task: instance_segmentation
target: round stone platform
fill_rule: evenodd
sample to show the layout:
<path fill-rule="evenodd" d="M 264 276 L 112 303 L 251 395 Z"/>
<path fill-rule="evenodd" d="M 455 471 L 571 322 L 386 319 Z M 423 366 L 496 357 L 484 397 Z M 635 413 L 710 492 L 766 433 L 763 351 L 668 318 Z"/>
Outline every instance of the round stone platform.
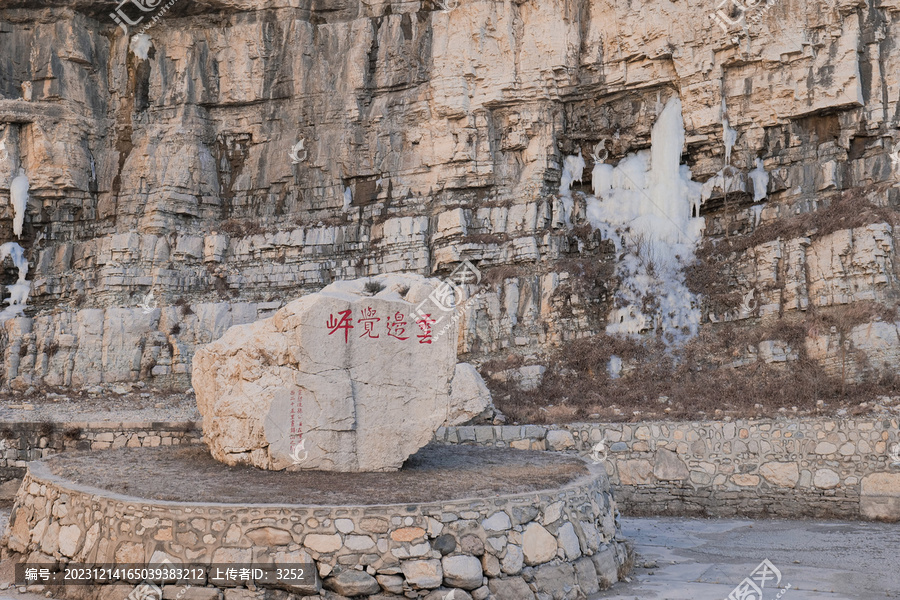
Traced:
<path fill-rule="evenodd" d="M 17 495 L 4 545 L 5 558 L 31 562 L 57 561 L 89 564 L 171 562 L 187 564 L 315 563 L 320 578 L 306 585 L 275 584 L 296 597 L 385 599 L 391 598 L 531 600 L 583 598 L 613 583 L 631 567 L 627 549 L 616 537 L 615 508 L 604 469 L 574 457 L 549 453 L 462 446 L 421 449 L 400 471 L 388 473 L 270 472 L 248 467 L 229 467 L 213 460 L 202 447 L 127 448 L 97 452 L 60 454 L 31 464 Z M 284 598 L 284 591 L 249 588 L 224 589 L 225 600 Z M 104 586 L 103 600 L 123 599 L 135 586 Z M 192 596 L 206 589 L 209 598 L 222 597 L 223 591 L 211 585 L 193 589 Z M 184 586 L 166 586 L 162 596 L 173 596 Z M 84 598 L 85 587 L 71 587 Z M 99 586 L 88 595 L 100 598 Z"/>

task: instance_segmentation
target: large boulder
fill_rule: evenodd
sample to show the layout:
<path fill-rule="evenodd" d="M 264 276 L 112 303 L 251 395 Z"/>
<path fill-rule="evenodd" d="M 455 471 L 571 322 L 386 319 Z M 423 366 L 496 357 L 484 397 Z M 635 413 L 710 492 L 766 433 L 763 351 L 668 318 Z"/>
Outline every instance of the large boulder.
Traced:
<path fill-rule="evenodd" d="M 429 442 L 438 427 L 471 419 L 486 409 L 490 401 L 468 367 L 456 367 L 457 332 L 450 312 L 440 312 L 428 299 L 442 282 L 416 275 L 395 275 L 334 283 L 321 291 L 291 302 L 267 319 L 230 328 L 220 339 L 198 350 L 194 357 L 192 377 L 206 441 L 214 458 L 228 464 L 251 464 L 264 469 L 312 469 L 342 472 L 397 470 L 407 458 Z M 445 318 L 436 325 L 421 324 L 423 314 Z M 452 385 L 455 372 L 464 380 Z M 446 323 L 453 324 L 441 335 Z"/>

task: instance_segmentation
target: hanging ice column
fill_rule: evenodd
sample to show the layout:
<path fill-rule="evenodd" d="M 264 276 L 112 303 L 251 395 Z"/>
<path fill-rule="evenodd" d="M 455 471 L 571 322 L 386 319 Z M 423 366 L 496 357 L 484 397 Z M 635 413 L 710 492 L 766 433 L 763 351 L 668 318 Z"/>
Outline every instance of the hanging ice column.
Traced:
<path fill-rule="evenodd" d="M 0 264 L 8 257 L 12 257 L 13 262 L 18 270 L 18 279 L 16 283 L 7 287 L 11 295 L 6 301 L 9 305 L 0 312 L 0 324 L 13 317 L 22 316 L 30 290 L 30 282 L 25 280 L 28 270 L 28 263 L 24 256 L 24 250 L 18 243 L 8 242 L 0 245 Z"/>
<path fill-rule="evenodd" d="M 0 312 L 0 324 L 13 317 L 22 315 L 25 307 L 30 290 L 30 283 L 25 280 L 28 270 L 28 263 L 24 256 L 24 250 L 18 243 L 8 242 L 0 245 L 0 263 L 11 257 L 15 266 L 18 270 L 18 278 L 16 283 L 7 287 L 11 295 L 6 301 L 9 305 Z M 23 169 L 20 168 L 18 176 L 11 181 L 10 188 L 10 198 L 14 213 L 13 229 L 16 236 L 21 236 L 29 187 L 29 181 Z"/>
<path fill-rule="evenodd" d="M 594 196 L 587 197 L 587 216 L 590 223 L 615 242 L 620 257 L 615 271 L 621 282 L 606 330 L 611 334 L 635 334 L 658 330 L 670 344 L 696 334 L 700 320 L 699 302 L 684 284 L 684 267 L 694 261 L 694 250 L 704 228 L 704 219 L 699 217 L 701 185 L 691 180 L 691 170 L 680 162 L 685 139 L 680 99 L 672 98 L 664 107 L 652 129 L 650 149 L 627 155 L 615 166 L 596 162 L 592 174 Z"/>
<path fill-rule="evenodd" d="M 24 169 L 20 168 L 19 175 L 12 180 L 10 186 L 10 196 L 11 202 L 14 212 L 14 219 L 13 224 L 14 232 L 17 238 L 21 237 L 27 202 L 28 192 L 30 184 Z"/>

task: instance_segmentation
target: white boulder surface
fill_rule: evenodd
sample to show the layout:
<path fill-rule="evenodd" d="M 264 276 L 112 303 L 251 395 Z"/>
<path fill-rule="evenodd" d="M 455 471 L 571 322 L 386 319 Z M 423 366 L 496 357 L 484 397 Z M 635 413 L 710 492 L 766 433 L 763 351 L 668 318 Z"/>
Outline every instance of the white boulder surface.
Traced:
<path fill-rule="evenodd" d="M 457 334 L 454 326 L 443 336 L 436 335 L 444 324 L 422 327 L 413 316 L 416 307 L 442 283 L 419 275 L 402 274 L 339 282 L 290 303 L 269 318 L 230 328 L 221 338 L 197 351 L 193 362 L 192 381 L 203 422 L 204 437 L 214 458 L 230 465 L 249 464 L 269 470 L 308 469 L 348 472 L 398 470 L 407 458 L 429 442 L 440 425 L 460 423 L 481 414 L 491 402 L 475 369 L 457 366 Z M 465 379 L 453 387 L 454 373 Z M 449 319 L 450 313 L 438 313 L 431 317 Z"/>

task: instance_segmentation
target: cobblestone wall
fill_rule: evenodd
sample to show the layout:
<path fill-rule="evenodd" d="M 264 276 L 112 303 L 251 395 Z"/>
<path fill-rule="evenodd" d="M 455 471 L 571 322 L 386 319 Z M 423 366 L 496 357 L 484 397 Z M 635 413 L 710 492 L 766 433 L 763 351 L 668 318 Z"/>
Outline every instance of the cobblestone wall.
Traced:
<path fill-rule="evenodd" d="M 465 426 L 440 429 L 436 435 L 439 442 L 560 451 L 585 455 L 592 453 L 599 442 L 605 440 L 594 456 L 606 465 L 620 510 L 627 515 L 660 515 L 697 514 L 724 516 L 832 517 L 900 520 L 900 464 L 893 467 L 891 454 L 900 442 L 897 417 L 870 418 L 819 418 L 775 420 L 739 420 L 731 422 L 669 422 L 586 424 L 555 426 Z"/>
<path fill-rule="evenodd" d="M 437 436 L 439 443 L 460 443 L 590 454 L 599 440 L 606 439 L 605 464 L 622 514 L 741 516 L 824 517 L 900 520 L 900 467 L 892 466 L 891 450 L 900 442 L 898 417 L 834 419 L 822 418 L 767 420 L 582 424 L 555 426 L 467 426 L 439 429 Z M 0 480 L 12 469 L 20 478 L 26 461 L 64 450 L 200 442 L 201 434 L 197 424 L 189 423 L 128 423 L 90 424 L 0 423 L 0 438 L 15 433 L 0 455 Z"/>
<path fill-rule="evenodd" d="M 308 585 L 283 587 L 307 600 L 319 599 L 323 587 L 337 594 L 322 594 L 334 600 L 362 597 L 443 600 L 453 588 L 458 600 L 531 600 L 552 598 L 583 599 L 616 582 L 631 570 L 630 551 L 617 535 L 616 508 L 604 470 L 598 466 L 560 489 L 442 502 L 364 506 L 235 505 L 144 500 L 89 488 L 52 475 L 44 463 L 32 463 L 13 505 L 8 533 L 0 544 L 0 557 L 38 562 L 69 561 L 94 564 L 123 563 L 158 563 L 166 558 L 176 564 L 248 564 L 256 562 L 315 564 L 319 577 Z M 101 592 L 95 585 L 88 597 L 121 600 L 130 590 L 125 586 Z M 198 598 L 217 600 L 223 591 L 210 584 Z M 238 598 L 263 600 L 268 597 L 243 588 Z"/>
<path fill-rule="evenodd" d="M 59 452 L 71 450 L 94 450 L 124 447 L 149 447 L 200 442 L 202 435 L 198 424 L 191 422 L 120 422 L 98 423 L 78 422 L 58 423 L 48 422 L 0 422 L 0 481 L 22 476 L 27 463 Z"/>

